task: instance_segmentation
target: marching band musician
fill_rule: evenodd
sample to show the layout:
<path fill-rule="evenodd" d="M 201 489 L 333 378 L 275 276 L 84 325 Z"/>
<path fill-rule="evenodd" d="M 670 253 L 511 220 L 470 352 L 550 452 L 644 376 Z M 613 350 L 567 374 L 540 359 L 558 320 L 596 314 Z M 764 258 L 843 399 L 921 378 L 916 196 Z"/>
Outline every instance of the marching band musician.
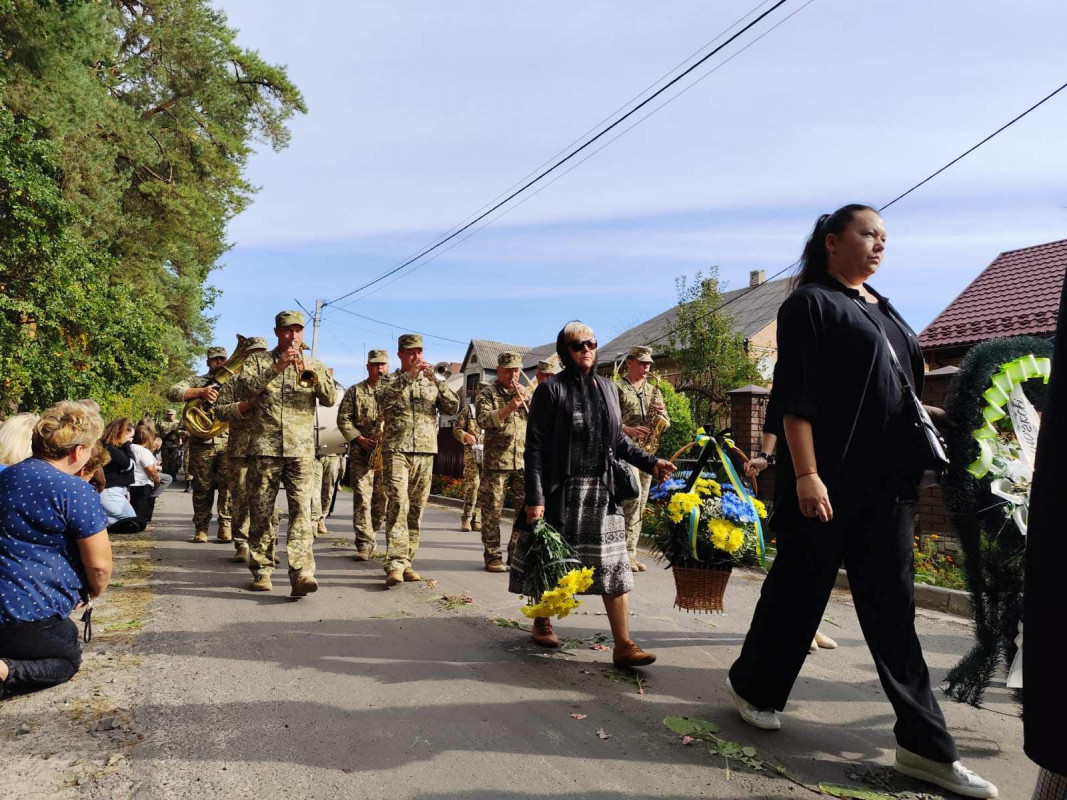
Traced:
<path fill-rule="evenodd" d="M 475 405 L 480 389 L 475 387 L 470 402 L 462 408 L 453 428 L 453 437 L 463 445 L 464 461 L 463 477 L 465 489 L 460 531 L 465 532 L 481 530 L 480 518 L 477 502 L 480 480 L 481 465 L 478 457 L 482 452 L 477 449 L 481 445 L 483 433 L 475 418 Z"/>
<path fill-rule="evenodd" d="M 223 542 L 232 541 L 225 457 L 229 432 L 224 431 L 217 436 L 207 440 L 190 437 L 186 450 L 189 461 L 187 469 L 187 480 L 191 475 L 193 483 L 193 519 L 195 532 L 192 542 L 206 543 L 217 489 L 218 541 Z M 207 351 L 208 373 L 201 375 L 193 375 L 171 387 L 165 395 L 170 402 L 185 402 L 199 398 L 215 403 L 219 392 L 213 387 L 215 374 L 228 358 L 226 347 L 212 346 Z"/>
<path fill-rule="evenodd" d="M 649 423 L 657 416 L 669 428 L 670 420 L 665 407 L 661 390 L 647 378 L 653 364 L 651 347 L 635 346 L 630 348 L 625 361 L 627 375 L 617 380 L 624 433 L 640 447 L 652 433 Z M 647 569 L 645 565 L 637 561 L 637 546 L 641 532 L 643 515 L 649 494 L 652 476 L 630 467 L 638 477 L 641 490 L 639 496 L 622 504 L 627 529 L 627 548 L 632 572 L 641 572 Z"/>
<path fill-rule="evenodd" d="M 388 379 L 389 360 L 386 350 L 373 349 L 368 352 L 367 365 L 368 378 L 348 388 L 338 408 L 337 425 L 342 435 L 349 444 L 349 469 L 353 498 L 353 524 L 357 561 L 367 561 L 373 556 L 376 546 L 376 534 L 382 524 L 386 509 L 386 498 L 383 469 L 379 469 L 372 458 L 382 436 L 379 429 L 380 409 L 378 396 Z"/>
<path fill-rule="evenodd" d="M 391 587 L 405 581 L 418 581 L 422 578 L 413 568 L 413 561 L 418 549 L 422 513 L 430 492 L 434 456 L 437 450 L 438 413 L 453 414 L 459 410 L 459 396 L 443 381 L 435 380 L 434 366 L 422 360 L 423 342 L 420 334 L 402 334 L 397 342 L 400 366 L 380 393 L 379 400 L 384 415 L 383 462 L 388 499 L 386 526 L 387 553 L 385 563 L 386 585 Z"/>
<path fill-rule="evenodd" d="M 559 356 L 554 353 L 545 359 L 539 361 L 537 366 L 536 381 L 537 385 L 540 385 L 553 377 L 561 371 Z"/>
<path fill-rule="evenodd" d="M 249 560 L 249 540 L 250 518 L 248 504 L 248 458 L 254 411 L 250 409 L 241 419 L 230 419 L 228 430 L 229 442 L 227 448 L 228 473 L 230 478 L 229 504 L 232 534 L 235 550 L 233 562 L 246 564 Z M 228 381 L 220 390 L 216 410 L 241 398 L 255 402 L 255 396 L 234 398 L 235 381 Z M 248 353 L 263 352 L 267 351 L 267 340 L 263 337 L 256 336 L 246 339 L 245 346 Z M 270 557 L 277 564 L 274 548 L 277 538 L 277 520 L 272 516 Z"/>
<path fill-rule="evenodd" d="M 519 377 L 522 361 L 519 352 L 503 351 L 498 355 L 497 378 L 492 384 L 481 391 L 476 403 L 476 421 L 485 431 L 482 471 L 478 502 L 482 525 L 483 554 L 486 572 L 501 573 L 507 571 L 501 557 L 500 517 L 503 507 L 505 491 L 510 493 L 513 507 L 517 512 L 522 509 L 525 495 L 524 472 L 524 457 L 526 430 L 530 401 Z"/>
<path fill-rule="evenodd" d="M 317 590 L 313 549 L 315 529 L 312 514 L 312 493 L 321 490 L 315 479 L 315 400 L 329 407 L 336 399 L 336 384 L 320 360 L 302 357 L 304 313 L 291 310 L 278 313 L 274 321 L 278 344 L 273 351 L 251 354 L 237 377 L 231 381 L 234 402 L 217 407 L 218 418 L 233 422 L 250 415 L 248 451 L 248 503 L 250 516 L 249 547 L 253 591 L 271 591 L 274 565 L 270 552 L 272 515 L 280 483 L 285 486 L 288 505 L 287 560 L 292 597 L 302 597 Z M 311 376 L 305 381 L 304 372 Z"/>

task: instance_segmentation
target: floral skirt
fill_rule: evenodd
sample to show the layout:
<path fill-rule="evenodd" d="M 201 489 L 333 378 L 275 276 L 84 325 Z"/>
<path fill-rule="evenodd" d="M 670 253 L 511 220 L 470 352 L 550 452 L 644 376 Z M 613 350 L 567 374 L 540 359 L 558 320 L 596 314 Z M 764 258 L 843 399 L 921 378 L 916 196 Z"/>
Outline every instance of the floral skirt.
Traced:
<path fill-rule="evenodd" d="M 549 519 L 545 520 L 560 532 L 563 538 L 574 550 L 582 566 L 594 568 L 593 584 L 584 594 L 613 595 L 631 592 L 634 582 L 626 546 L 626 528 L 621 506 L 615 502 L 599 477 L 572 477 L 568 478 L 561 490 L 564 494 L 563 520 Z M 529 541 L 529 528 L 517 524 L 515 531 L 517 539 L 510 561 L 509 591 L 521 595 L 523 583 L 523 560 Z"/>

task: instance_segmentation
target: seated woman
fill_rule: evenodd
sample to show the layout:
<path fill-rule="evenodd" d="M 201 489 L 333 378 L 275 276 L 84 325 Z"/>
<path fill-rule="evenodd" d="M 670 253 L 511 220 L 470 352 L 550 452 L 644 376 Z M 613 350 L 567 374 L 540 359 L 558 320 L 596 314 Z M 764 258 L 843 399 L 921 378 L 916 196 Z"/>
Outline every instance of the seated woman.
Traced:
<path fill-rule="evenodd" d="M 0 470 L 13 465 L 31 456 L 31 445 L 33 429 L 39 419 L 38 415 L 27 413 L 19 413 L 0 423 Z"/>
<path fill-rule="evenodd" d="M 133 485 L 135 478 L 132 438 L 134 433 L 134 426 L 128 418 L 120 418 L 113 421 L 105 428 L 102 439 L 109 453 L 110 461 L 104 468 L 106 487 L 100 495 L 100 500 L 108 516 L 108 531 L 112 533 L 136 533 L 144 530 L 148 522 L 137 514 L 130 502 L 129 487 Z"/>
<path fill-rule="evenodd" d="M 573 549 L 583 566 L 594 568 L 593 583 L 586 594 L 601 594 L 614 640 L 613 663 L 622 666 L 643 666 L 655 662 L 655 655 L 640 648 L 630 639 L 628 595 L 635 584 L 627 550 L 625 525 L 621 503 L 615 497 L 616 488 L 610 461 L 612 454 L 663 481 L 674 471 L 674 465 L 639 448 L 623 433 L 617 385 L 596 374 L 597 344 L 592 329 L 575 320 L 564 327 L 557 337 L 557 352 L 565 369 L 555 378 L 538 386 L 531 400 L 525 447 L 525 515 L 528 526 L 542 516 Z M 529 548 L 529 528 L 515 527 L 519 538 L 511 559 L 510 592 L 522 593 L 525 556 Z M 546 647 L 561 646 L 548 618 L 537 617 L 533 626 L 533 642 Z"/>
<path fill-rule="evenodd" d="M 33 430 L 32 457 L 0 472 L 0 694 L 46 687 L 69 680 L 80 667 L 81 657 L 77 626 L 69 618 L 71 611 L 102 595 L 110 579 L 113 559 L 106 530 L 107 518 L 94 489 L 78 477 L 103 429 L 100 418 L 79 404 L 63 402 L 45 412 Z"/>
<path fill-rule="evenodd" d="M 134 473 L 134 481 L 129 490 L 131 504 L 137 516 L 147 523 L 152 520 L 156 499 L 172 482 L 172 477 L 161 471 L 161 464 L 153 454 L 152 448 L 158 440 L 151 428 L 144 425 L 138 425 L 135 430 L 131 450 L 133 455 Z"/>

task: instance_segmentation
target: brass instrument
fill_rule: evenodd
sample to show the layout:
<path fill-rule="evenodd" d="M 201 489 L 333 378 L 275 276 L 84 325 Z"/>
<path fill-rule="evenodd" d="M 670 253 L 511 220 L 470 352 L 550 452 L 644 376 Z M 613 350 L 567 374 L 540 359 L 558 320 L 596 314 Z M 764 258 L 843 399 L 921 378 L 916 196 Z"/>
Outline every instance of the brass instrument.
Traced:
<path fill-rule="evenodd" d="M 445 361 L 440 361 L 435 364 L 433 369 L 434 377 L 437 381 L 442 381 L 446 380 L 452 376 L 452 371 L 451 362 Z"/>
<path fill-rule="evenodd" d="M 195 398 L 185 403 L 181 417 L 183 425 L 192 437 L 205 440 L 219 436 L 228 426 L 228 422 L 216 420 L 214 403 L 202 398 Z M 247 357 L 247 338 L 237 334 L 238 346 L 228 360 L 213 373 L 210 387 L 217 390 L 240 372 Z"/>
<path fill-rule="evenodd" d="M 313 389 L 317 382 L 317 374 L 312 370 L 307 368 L 301 354 L 295 365 L 298 374 L 297 381 L 297 385 L 305 389 Z M 306 342 L 301 342 L 301 350 L 311 350 Z"/>
<path fill-rule="evenodd" d="M 654 456 L 659 448 L 660 440 L 670 423 L 656 412 L 651 402 L 645 414 L 643 425 L 649 428 L 650 433 L 636 443 L 649 453 Z M 658 385 L 658 378 L 651 375 L 648 379 L 654 387 Z"/>
<path fill-rule="evenodd" d="M 517 395 L 522 392 L 523 407 L 528 413 L 530 412 L 529 401 L 538 383 L 538 379 L 536 377 L 532 380 L 527 377 L 521 368 L 518 373 L 518 379 L 515 384 L 513 394 Z M 521 385 L 522 380 L 526 380 L 526 388 Z"/>
<path fill-rule="evenodd" d="M 384 412 L 380 412 L 374 426 L 376 434 L 376 444 L 374 449 L 369 456 L 369 462 L 373 471 L 380 471 L 383 467 L 383 454 L 384 432 L 385 417 Z"/>

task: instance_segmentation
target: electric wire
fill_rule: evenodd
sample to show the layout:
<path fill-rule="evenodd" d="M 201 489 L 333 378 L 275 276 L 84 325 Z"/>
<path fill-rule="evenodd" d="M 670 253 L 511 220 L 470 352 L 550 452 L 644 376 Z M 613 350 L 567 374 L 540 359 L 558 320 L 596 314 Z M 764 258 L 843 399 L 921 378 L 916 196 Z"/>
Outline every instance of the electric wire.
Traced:
<path fill-rule="evenodd" d="M 382 281 L 441 246 L 476 224 L 513 199 L 589 147 L 668 89 L 684 78 L 787 2 L 789 0 L 778 0 L 775 4 L 744 26 L 725 41 L 643 100 L 605 128 L 531 179 L 499 201 L 489 209 L 430 247 L 424 249 L 420 253 L 368 282 L 324 304 L 331 305 L 358 293 Z"/>

